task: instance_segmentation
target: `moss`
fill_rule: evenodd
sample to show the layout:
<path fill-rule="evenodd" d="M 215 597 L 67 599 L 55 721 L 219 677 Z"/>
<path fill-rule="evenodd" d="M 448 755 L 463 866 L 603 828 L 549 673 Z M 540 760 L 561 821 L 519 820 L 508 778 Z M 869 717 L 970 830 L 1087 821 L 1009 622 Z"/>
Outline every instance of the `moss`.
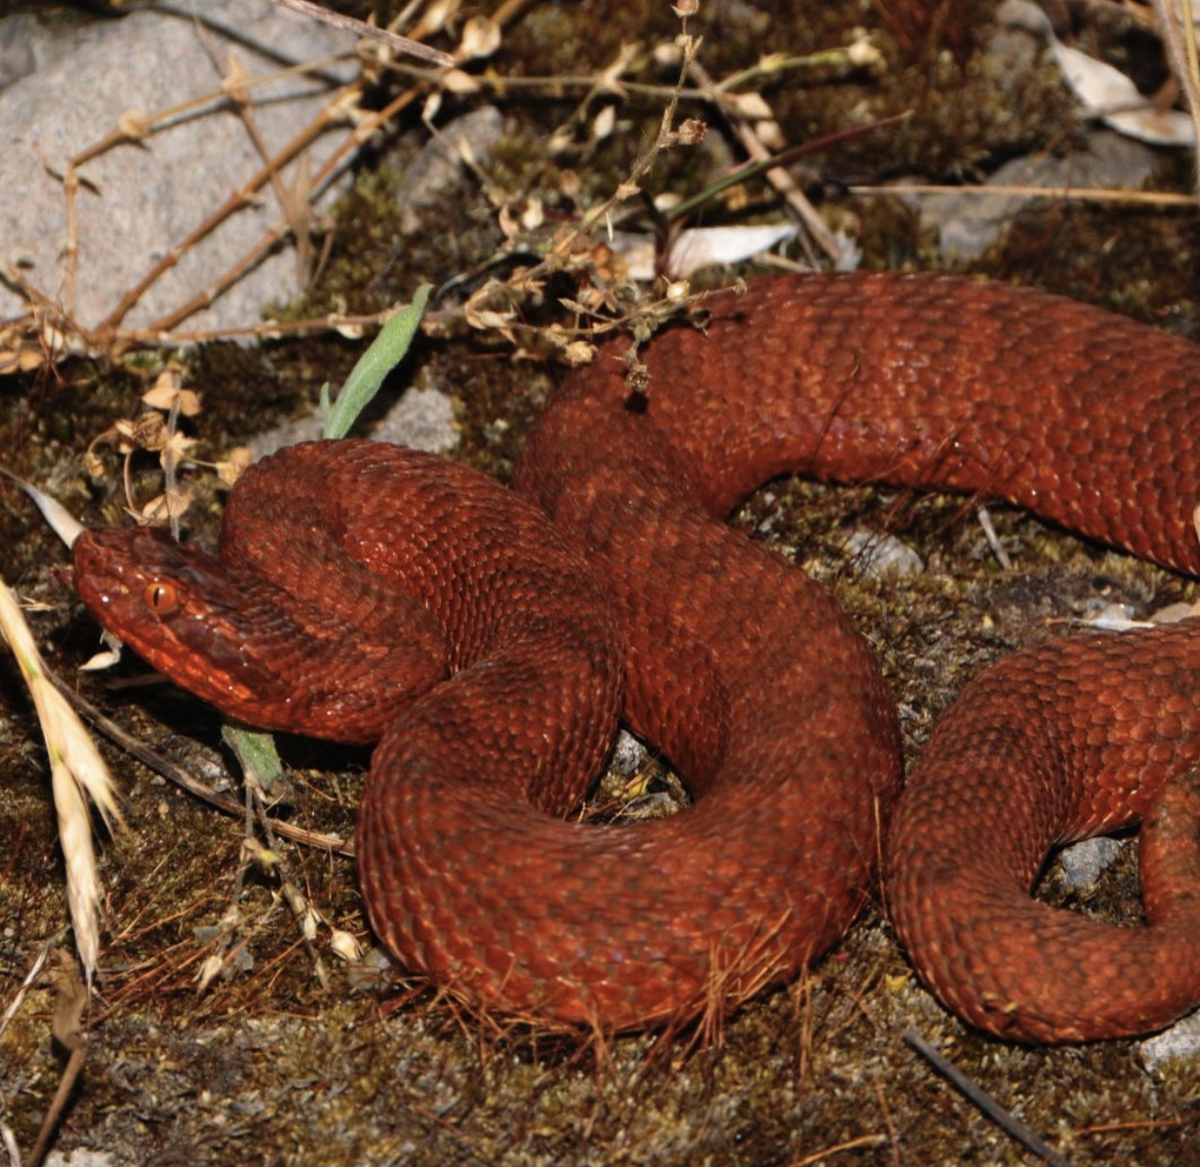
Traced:
<path fill-rule="evenodd" d="M 414 982 L 363 993 L 339 966 L 325 991 L 268 874 L 249 871 L 238 905 L 249 968 L 197 994 L 198 929 L 219 925 L 238 880 L 240 829 L 112 750 L 132 828 L 103 848 L 110 923 L 85 1078 L 60 1137 L 63 1148 L 98 1144 L 124 1162 L 687 1163 L 787 1164 L 858 1139 L 836 1162 L 1020 1163 L 1029 1158 L 946 1086 L 900 1040 L 914 1026 L 1074 1162 L 1182 1163 L 1200 1135 L 1200 1070 L 1182 1063 L 1147 1076 L 1130 1041 L 1059 1050 L 1025 1050 L 969 1033 L 918 986 L 876 908 L 805 980 L 757 999 L 726 1024 L 720 1049 L 640 1035 L 586 1048 L 461 1018 Z M 900 704 L 910 758 L 964 680 L 997 656 L 1046 635 L 1099 594 L 1129 599 L 1141 610 L 1191 589 L 1177 579 L 1001 510 L 992 515 L 1017 567 L 998 569 L 962 500 L 918 499 L 904 493 L 777 484 L 756 496 L 735 521 L 788 549 L 831 586 L 873 638 Z M 842 184 L 906 173 L 934 179 L 979 175 L 1062 129 L 1066 104 L 1059 82 L 1038 63 L 1008 76 L 977 50 L 988 5 L 955 6 L 964 23 L 935 36 L 939 4 L 908 0 L 885 25 L 876 5 L 714 5 L 703 62 L 718 77 L 780 47 L 799 53 L 848 43 L 865 27 L 887 66 L 880 74 L 783 78 L 766 92 L 791 143 L 912 108 L 903 126 L 850 141 L 795 168 L 810 192 L 860 216 L 869 265 L 929 264 L 930 252 L 911 215 L 888 200 L 845 201 Z M 486 190 L 470 181 L 424 212 L 421 233 L 404 238 L 392 191 L 424 140 L 412 126 L 378 155 L 337 210 L 330 264 L 308 297 L 280 313 L 298 319 L 344 305 L 370 313 L 407 294 L 419 279 L 485 272 L 501 240 Z M 1186 273 L 1196 230 L 1184 214 L 1046 205 L 1035 206 L 981 266 L 1001 278 L 1043 284 L 1194 333 L 1196 292 Z M 0 839 L 0 976 L 11 999 L 36 942 L 63 927 L 53 823 L 35 723 L 10 670 L 0 670 Z M 157 357 L 130 373 L 75 361 L 53 376 L 9 380 L 0 399 L 0 423 L 10 468 L 56 487 L 90 521 L 119 521 L 119 498 L 87 487 L 75 456 L 113 417 L 130 415 Z M 309 336 L 248 349 L 212 344 L 184 357 L 207 408 L 199 429 L 204 454 L 219 453 L 277 419 L 312 410 L 320 383 L 342 379 L 358 347 L 338 338 Z M 578 91 L 563 95 L 511 92 L 485 185 L 523 197 L 536 192 L 561 217 L 613 187 L 658 122 L 662 103 L 638 94 L 621 103 L 622 133 L 550 159 L 544 138 L 577 107 Z M 407 374 L 454 391 L 466 458 L 503 477 L 557 376 L 470 335 L 425 342 Z M 623 41 L 671 36 L 677 24 L 665 4 L 534 4 L 508 33 L 495 69 L 502 75 L 582 74 L 610 63 Z M 35 622 L 64 676 L 93 650 L 96 632 L 51 573 L 64 560 L 18 495 L 6 494 L 0 518 L 3 576 L 55 607 Z M 81 688 L 119 720 L 201 775 L 212 776 L 217 719 L 171 689 L 115 691 L 89 679 Z M 366 757 L 294 740 L 284 746 L 296 783 L 285 813 L 304 826 L 349 834 Z M 0 1041 L 10 1071 L 7 1116 L 25 1147 L 56 1085 L 59 1063 L 47 1035 L 48 994 L 30 1000 Z M 286 847 L 292 877 L 330 921 L 366 935 L 352 864 L 334 855 Z M 862 528 L 893 533 L 920 552 L 928 570 L 905 581 L 865 579 L 843 552 L 845 533 Z M 709 177 L 695 154 L 679 150 L 651 175 L 652 189 L 698 190 Z M 1103 915 L 1128 912 L 1134 872 L 1126 860 L 1088 900 Z M 210 488 L 196 514 L 211 536 L 221 500 Z M 525 309 L 535 321 L 556 311 L 551 293 Z"/>

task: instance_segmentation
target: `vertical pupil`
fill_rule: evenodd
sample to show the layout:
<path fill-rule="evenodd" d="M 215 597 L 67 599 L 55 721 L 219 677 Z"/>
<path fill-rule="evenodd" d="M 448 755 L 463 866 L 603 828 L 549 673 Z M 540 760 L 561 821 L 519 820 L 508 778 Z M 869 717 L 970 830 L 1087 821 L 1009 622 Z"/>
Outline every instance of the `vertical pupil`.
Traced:
<path fill-rule="evenodd" d="M 168 582 L 154 581 L 147 584 L 143 595 L 145 604 L 153 611 L 159 614 L 169 613 L 177 606 L 178 598 L 174 586 Z"/>

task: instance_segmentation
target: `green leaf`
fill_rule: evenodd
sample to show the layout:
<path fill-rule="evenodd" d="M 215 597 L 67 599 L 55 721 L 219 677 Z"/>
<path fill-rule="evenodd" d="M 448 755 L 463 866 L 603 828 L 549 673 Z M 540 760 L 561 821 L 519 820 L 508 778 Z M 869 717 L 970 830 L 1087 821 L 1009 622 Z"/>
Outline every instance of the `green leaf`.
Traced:
<path fill-rule="evenodd" d="M 251 730 L 226 723 L 221 727 L 222 738 L 235 754 L 248 780 L 255 782 L 268 800 L 276 798 L 285 781 L 283 766 L 272 735 Z"/>
<path fill-rule="evenodd" d="M 415 335 L 432 286 L 424 283 L 416 290 L 411 304 L 397 312 L 384 326 L 377 337 L 357 363 L 331 407 L 327 383 L 321 390 L 321 406 L 326 416 L 323 436 L 329 440 L 344 437 L 365 408 L 375 396 L 387 375 L 404 359 Z"/>

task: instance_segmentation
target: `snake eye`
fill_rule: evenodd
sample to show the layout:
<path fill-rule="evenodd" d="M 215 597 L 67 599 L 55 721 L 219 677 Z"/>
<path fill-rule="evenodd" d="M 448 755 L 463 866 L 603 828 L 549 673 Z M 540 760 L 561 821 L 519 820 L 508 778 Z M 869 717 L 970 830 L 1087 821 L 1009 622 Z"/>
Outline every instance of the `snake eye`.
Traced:
<path fill-rule="evenodd" d="M 145 605 L 158 615 L 165 615 L 175 610 L 178 605 L 179 599 L 175 586 L 171 582 L 155 581 L 146 585 L 143 595 Z"/>

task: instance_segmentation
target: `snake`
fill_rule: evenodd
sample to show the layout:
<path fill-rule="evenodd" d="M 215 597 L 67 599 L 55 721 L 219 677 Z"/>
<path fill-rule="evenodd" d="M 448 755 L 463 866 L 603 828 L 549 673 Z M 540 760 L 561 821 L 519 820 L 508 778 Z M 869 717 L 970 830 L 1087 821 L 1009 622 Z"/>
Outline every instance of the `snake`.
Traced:
<path fill-rule="evenodd" d="M 637 353 L 619 341 L 562 379 L 507 484 L 442 457 L 358 438 L 291 446 L 249 468 L 230 494 L 215 556 L 146 528 L 84 531 L 73 546 L 75 588 L 99 622 L 165 676 L 244 724 L 375 746 L 357 816 L 357 872 L 371 927 L 396 958 L 475 1010 L 566 1030 L 618 1031 L 713 1020 L 766 988 L 799 976 L 840 940 L 868 900 L 880 899 L 919 978 L 972 1027 L 1019 1042 L 1074 1042 L 1161 1028 L 1200 1000 L 1200 791 L 1200 642 L 1194 621 L 1131 633 L 1080 632 L 1011 654 L 970 682 L 933 732 L 905 786 L 896 704 L 868 641 L 822 585 L 725 521 L 748 492 L 783 474 L 964 493 L 1029 509 L 1052 523 L 1186 574 L 1200 574 L 1191 508 L 1200 500 L 1200 349 L 1187 340 L 1061 296 L 965 277 L 887 272 L 769 276 L 705 301 L 703 318 L 667 326 Z M 1052 850 L 1075 839 L 1138 826 L 1145 922 L 1125 928 L 1043 904 L 1031 893 Z M 694 802 L 679 814 L 638 824 L 582 822 L 579 810 L 621 722 L 653 744 L 685 778 Z"/>

